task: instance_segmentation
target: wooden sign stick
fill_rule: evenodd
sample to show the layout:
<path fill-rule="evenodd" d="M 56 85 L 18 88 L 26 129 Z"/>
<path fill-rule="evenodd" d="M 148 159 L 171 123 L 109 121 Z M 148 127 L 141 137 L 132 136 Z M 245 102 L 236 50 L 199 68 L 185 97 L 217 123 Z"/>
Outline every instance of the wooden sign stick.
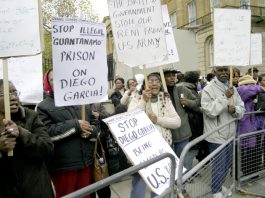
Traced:
<path fill-rule="evenodd" d="M 11 120 L 10 107 L 10 102 L 9 89 L 8 72 L 8 62 L 6 58 L 4 59 L 3 60 L 3 82 L 4 94 L 4 98 L 5 114 L 5 119 L 10 120 Z M 13 156 L 13 150 L 9 150 L 7 154 L 9 156 Z"/>

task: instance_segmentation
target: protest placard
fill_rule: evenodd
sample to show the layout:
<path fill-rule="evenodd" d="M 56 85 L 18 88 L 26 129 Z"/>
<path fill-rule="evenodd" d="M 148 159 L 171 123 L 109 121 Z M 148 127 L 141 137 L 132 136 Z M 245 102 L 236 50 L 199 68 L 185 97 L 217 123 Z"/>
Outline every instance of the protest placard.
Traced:
<path fill-rule="evenodd" d="M 108 87 L 107 75 L 108 69 L 107 65 L 106 44 L 106 28 L 105 24 L 98 23 L 91 21 L 75 19 L 57 18 L 52 19 L 52 34 L 53 66 L 55 101 L 56 106 L 80 105 L 100 102 L 106 98 Z"/>
<path fill-rule="evenodd" d="M 253 65 L 258 65 L 262 64 L 262 37 L 261 33 L 254 33 L 252 34 L 251 35 L 251 57 L 250 64 Z"/>
<path fill-rule="evenodd" d="M 178 166 L 179 160 L 170 146 L 164 139 L 155 126 L 143 111 L 138 109 L 134 111 L 116 115 L 103 120 L 106 122 L 119 145 L 133 164 L 136 165 L 142 163 L 158 156 L 164 153 L 172 153 L 175 157 L 177 166 Z M 151 165 L 139 171 L 140 174 L 146 183 L 151 189 L 154 192 L 159 195 L 167 188 L 169 187 L 171 164 L 170 159 L 166 158 Z M 177 168 L 175 177 L 177 178 Z"/>
<path fill-rule="evenodd" d="M 39 55 L 33 56 L 10 58 L 8 60 L 8 77 L 9 81 L 13 82 L 19 92 L 21 92 L 20 97 L 19 95 L 21 103 L 32 104 L 37 104 L 43 100 L 43 82 L 42 77 L 43 79 L 42 68 L 42 56 L 40 53 Z M 3 71 L 3 66 L 2 61 L 0 58 L 0 71 Z M 0 72 L 0 78 L 3 78 L 3 74 L 4 73 Z"/>
<path fill-rule="evenodd" d="M 129 66 L 136 66 L 144 64 L 156 62 L 160 62 L 167 59 L 167 49 L 164 30 L 160 1 L 158 0 L 132 1 L 130 0 L 108 0 L 108 4 L 112 28 L 112 32 L 114 37 L 115 45 L 118 57 L 118 61 L 123 63 Z"/>
<path fill-rule="evenodd" d="M 165 35 L 167 47 L 168 55 L 168 59 L 161 62 L 151 63 L 153 64 L 146 64 L 147 68 L 153 67 L 161 65 L 167 65 L 165 64 L 175 63 L 179 61 L 179 58 L 175 40 L 173 31 L 169 16 L 167 5 L 162 5 L 162 11 L 163 21 L 165 29 Z"/>
<path fill-rule="evenodd" d="M 238 66 L 244 66 L 249 65 L 250 55 L 250 40 L 251 14 L 250 10 L 234 9 L 225 9 L 215 8 L 214 11 L 214 66 L 231 66 L 229 65 Z"/>
<path fill-rule="evenodd" d="M 33 55 L 41 52 L 40 32 L 39 23 L 38 0 L 0 0 L 0 53 L 0 57 L 10 57 L 26 55 Z"/>

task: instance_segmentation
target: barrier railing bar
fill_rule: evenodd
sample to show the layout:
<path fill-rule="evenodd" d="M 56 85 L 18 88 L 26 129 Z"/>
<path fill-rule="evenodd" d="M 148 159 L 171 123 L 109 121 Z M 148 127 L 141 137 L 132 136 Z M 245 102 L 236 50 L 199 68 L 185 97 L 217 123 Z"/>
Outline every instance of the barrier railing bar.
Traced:
<path fill-rule="evenodd" d="M 165 158 L 170 158 L 171 164 L 170 183 L 169 188 L 166 189 L 160 196 L 156 196 L 157 198 L 161 197 L 161 198 L 170 193 L 171 191 L 171 197 L 173 198 L 174 187 L 175 181 L 175 177 L 176 163 L 174 155 L 170 153 L 164 153 L 150 160 L 144 162 L 138 165 L 134 166 L 115 174 L 97 182 L 69 194 L 65 196 L 62 197 L 65 198 L 80 198 L 97 191 L 105 187 L 118 181 L 120 181 L 120 179 L 124 177 L 129 176 L 148 166 Z"/>
<path fill-rule="evenodd" d="M 191 148 L 203 140 L 207 137 L 211 135 L 228 124 L 229 124 L 238 119 L 235 118 L 223 124 L 218 127 L 212 131 L 208 133 L 206 133 L 193 140 L 186 145 L 183 150 L 180 157 L 178 168 L 178 177 L 177 182 L 178 186 L 182 186 L 183 182 L 182 180 L 183 176 L 183 171 L 182 171 L 184 163 L 184 159 L 187 153 L 190 149 Z"/>

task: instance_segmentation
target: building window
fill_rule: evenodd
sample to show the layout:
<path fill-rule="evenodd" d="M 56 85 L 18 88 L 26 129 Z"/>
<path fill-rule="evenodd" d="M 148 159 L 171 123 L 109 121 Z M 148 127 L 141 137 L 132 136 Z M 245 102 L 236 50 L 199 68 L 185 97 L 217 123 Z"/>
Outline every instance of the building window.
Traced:
<path fill-rule="evenodd" d="M 192 25 L 196 25 L 196 20 L 195 22 L 196 18 L 196 7 L 195 0 L 193 0 L 189 2 L 188 5 L 188 11 L 189 23 Z"/>
<path fill-rule="evenodd" d="M 240 0 L 240 7 L 245 9 L 249 9 L 250 7 L 250 0 Z"/>
<path fill-rule="evenodd" d="M 177 16 L 175 11 L 174 13 L 170 14 L 170 20 L 172 27 L 176 27 L 177 25 Z"/>
<path fill-rule="evenodd" d="M 211 11 L 213 11 L 214 8 L 219 8 L 220 6 L 220 0 L 210 0 Z"/>
<path fill-rule="evenodd" d="M 213 39 L 211 39 L 208 44 L 209 54 L 209 58 L 210 66 L 213 66 L 214 64 L 214 49 L 213 45 L 214 47 L 213 43 Z"/>
<path fill-rule="evenodd" d="M 220 0 L 210 0 L 210 4 L 211 14 L 211 21 L 213 21 L 213 14 L 214 8 L 219 8 L 220 6 Z"/>
<path fill-rule="evenodd" d="M 210 36 L 206 39 L 205 44 L 205 55 L 206 67 L 212 67 L 214 63 L 214 51 L 213 40 L 213 36 Z M 209 68 L 205 68 L 206 72 L 208 69 Z"/>

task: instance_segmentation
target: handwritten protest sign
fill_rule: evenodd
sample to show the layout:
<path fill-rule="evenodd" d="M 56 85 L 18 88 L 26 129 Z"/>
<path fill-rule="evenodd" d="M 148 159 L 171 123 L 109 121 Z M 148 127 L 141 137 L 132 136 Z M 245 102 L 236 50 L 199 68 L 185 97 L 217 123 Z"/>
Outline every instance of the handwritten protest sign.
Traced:
<path fill-rule="evenodd" d="M 40 54 L 41 55 L 23 57 L 15 58 L 9 58 L 8 61 L 8 75 L 9 75 L 8 79 L 13 82 L 14 85 L 16 86 L 17 90 L 21 92 L 21 94 L 19 97 L 21 102 L 23 103 L 32 104 L 36 104 L 42 101 L 43 99 L 43 92 L 42 69 L 42 55 Z M 0 58 L 0 71 L 3 71 L 3 66 L 2 61 Z M 3 78 L 3 72 L 0 72 L 0 78 Z"/>
<path fill-rule="evenodd" d="M 91 21 L 72 19 L 54 18 L 52 21 L 52 33 L 53 41 L 52 39 L 53 55 L 53 66 L 55 101 L 56 106 L 81 105 L 99 102 L 106 98 L 108 86 L 107 75 L 106 35 L 106 25 Z"/>
<path fill-rule="evenodd" d="M 236 66 L 244 66 L 249 65 L 250 55 L 250 39 L 251 15 L 250 10 L 234 9 L 221 9 L 217 8 L 219 9 L 214 9 L 214 66 L 227 66 L 231 65 Z"/>
<path fill-rule="evenodd" d="M 251 59 L 250 64 L 253 65 L 257 65 L 262 64 L 262 37 L 261 33 L 253 33 L 255 34 L 251 34 Z"/>
<path fill-rule="evenodd" d="M 153 67 L 161 65 L 167 65 L 165 64 L 175 63 L 179 61 L 179 58 L 177 49 L 174 37 L 174 35 L 172 27 L 169 16 L 167 5 L 162 5 L 162 9 L 163 21 L 165 29 L 165 35 L 167 47 L 168 55 L 168 60 L 163 61 L 150 64 L 146 64 L 147 68 Z"/>
<path fill-rule="evenodd" d="M 162 136 L 147 116 L 142 110 L 136 110 L 136 111 L 119 114 L 103 120 L 106 122 L 110 129 L 114 137 L 129 159 L 135 165 L 142 163 L 158 156 L 164 153 L 170 153 L 174 155 L 176 160 L 176 164 L 178 165 L 179 160 L 169 145 L 163 138 Z M 153 192 L 160 195 L 165 189 L 169 187 L 170 170 L 171 166 L 170 159 L 166 158 L 149 166 L 139 172 L 146 183 L 150 187 Z M 176 172 L 176 179 L 177 177 L 177 170 Z"/>
<path fill-rule="evenodd" d="M 38 0 L 0 0 L 0 57 L 6 57 L 27 55 L 31 55 L 36 54 L 41 52 L 39 21 L 38 6 Z"/>
<path fill-rule="evenodd" d="M 158 0 L 133 1 L 129 0 L 108 0 L 109 10 L 115 44 L 116 49 L 118 57 L 118 61 L 123 63 L 129 66 L 136 66 L 144 64 L 156 62 L 160 62 L 167 59 L 167 50 L 165 38 L 164 28 L 162 18 L 161 8 L 160 1 Z"/>

